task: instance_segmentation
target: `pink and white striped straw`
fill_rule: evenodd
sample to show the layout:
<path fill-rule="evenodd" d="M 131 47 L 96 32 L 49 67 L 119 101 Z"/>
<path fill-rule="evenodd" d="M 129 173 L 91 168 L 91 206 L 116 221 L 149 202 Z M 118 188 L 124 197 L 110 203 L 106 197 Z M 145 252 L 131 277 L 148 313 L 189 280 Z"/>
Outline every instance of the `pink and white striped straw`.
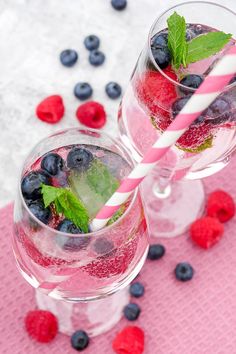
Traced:
<path fill-rule="evenodd" d="M 167 129 L 147 152 L 142 160 L 133 170 L 125 180 L 124 179 L 117 190 L 98 213 L 90 226 L 92 231 L 96 231 L 104 227 L 112 216 L 128 198 L 134 190 L 155 166 L 156 164 L 167 152 L 185 132 L 193 121 L 209 106 L 222 91 L 236 72 L 236 46 L 232 46 L 217 64 L 189 100 Z"/>

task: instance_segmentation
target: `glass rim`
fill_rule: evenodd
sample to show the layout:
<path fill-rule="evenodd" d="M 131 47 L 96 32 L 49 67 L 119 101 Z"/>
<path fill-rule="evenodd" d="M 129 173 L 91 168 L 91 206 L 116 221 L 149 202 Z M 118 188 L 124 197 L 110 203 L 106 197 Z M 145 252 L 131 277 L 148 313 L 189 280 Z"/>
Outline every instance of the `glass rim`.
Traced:
<path fill-rule="evenodd" d="M 99 236 L 115 227 L 119 222 L 125 218 L 132 208 L 138 196 L 138 188 L 137 186 L 128 199 L 131 199 L 130 203 L 125 211 L 120 218 L 110 225 L 106 226 L 99 230 L 86 233 L 82 233 L 74 234 L 63 232 L 53 228 L 45 224 L 37 218 L 35 216 L 30 210 L 27 205 L 22 193 L 21 186 L 22 174 L 23 168 L 27 159 L 32 153 L 36 147 L 44 141 L 51 137 L 71 131 L 87 132 L 96 133 L 102 136 L 105 136 L 117 145 L 128 154 L 132 163 L 132 168 L 136 165 L 132 156 L 128 150 L 117 138 L 111 137 L 108 133 L 102 132 L 96 129 L 89 129 L 77 128 L 73 127 L 75 128 L 70 128 L 58 131 L 38 141 L 38 142 L 30 151 L 27 155 L 23 163 L 19 180 L 18 185 L 18 189 L 21 200 L 24 206 L 31 218 L 39 224 L 43 229 L 47 230 L 51 233 L 57 235 L 62 235 L 66 237 L 90 237 L 95 236 L 93 237 Z"/>
<path fill-rule="evenodd" d="M 194 1 L 190 1 L 182 2 L 180 3 L 170 7 L 161 13 L 155 20 L 151 26 L 151 27 L 148 34 L 148 53 L 153 65 L 167 80 L 171 82 L 176 86 L 184 89 L 189 91 L 190 92 L 195 92 L 197 89 L 186 86 L 177 81 L 174 80 L 167 75 L 165 73 L 159 66 L 156 62 L 153 56 L 150 43 L 151 43 L 151 39 L 153 35 L 155 25 L 159 22 L 162 17 L 169 12 L 169 11 L 174 10 L 184 5 L 195 4 L 203 4 L 215 6 L 227 11 L 229 13 L 235 16 L 236 16 L 236 12 L 223 5 L 213 2 L 209 1 L 195 0 Z M 236 82 L 233 83 L 229 85 L 230 84 L 228 84 L 225 89 L 226 90 L 230 89 L 236 86 Z"/>

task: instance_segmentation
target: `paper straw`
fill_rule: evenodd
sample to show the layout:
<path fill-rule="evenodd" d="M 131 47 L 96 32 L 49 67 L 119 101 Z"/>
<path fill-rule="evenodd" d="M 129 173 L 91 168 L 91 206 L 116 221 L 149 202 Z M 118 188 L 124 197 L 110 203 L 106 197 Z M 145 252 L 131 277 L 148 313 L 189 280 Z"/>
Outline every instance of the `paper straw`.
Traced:
<path fill-rule="evenodd" d="M 215 99 L 223 90 L 230 80 L 234 75 L 236 71 L 236 47 L 232 46 L 229 50 L 222 58 L 191 97 L 183 108 L 170 125 L 147 152 L 142 160 L 133 170 L 126 179 L 123 180 L 120 186 L 98 213 L 90 226 L 92 231 L 96 231 L 104 227 L 112 216 L 128 198 L 132 194 L 135 189 L 149 173 L 154 168 L 156 164 L 168 151 L 184 133 L 188 129 L 190 125 Z"/>
<path fill-rule="evenodd" d="M 94 232 L 105 226 L 108 221 L 113 215 L 127 199 L 150 171 L 154 168 L 156 164 L 168 151 L 184 133 L 190 125 L 215 99 L 223 90 L 236 72 L 236 46 L 233 46 L 221 59 L 192 96 L 171 124 L 148 151 L 142 160 L 133 170 L 103 207 L 92 222 L 90 226 Z M 77 273 L 80 267 L 76 268 L 63 268 L 53 275 L 53 280 L 49 280 L 40 284 L 39 287 L 44 293 L 49 294 L 64 282 Z"/>

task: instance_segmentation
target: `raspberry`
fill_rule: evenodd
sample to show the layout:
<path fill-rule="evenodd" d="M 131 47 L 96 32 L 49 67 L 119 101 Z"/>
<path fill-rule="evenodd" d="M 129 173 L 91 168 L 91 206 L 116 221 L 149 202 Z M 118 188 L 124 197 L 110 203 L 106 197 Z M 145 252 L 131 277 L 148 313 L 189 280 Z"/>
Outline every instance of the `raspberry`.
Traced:
<path fill-rule="evenodd" d="M 155 116 L 151 116 L 151 122 L 155 129 L 161 130 L 162 132 L 166 130 L 171 123 L 172 121 L 170 113 L 162 109 L 159 109 L 159 114 L 154 117 Z"/>
<path fill-rule="evenodd" d="M 217 190 L 215 191 L 209 195 L 207 203 L 207 215 L 212 217 L 216 217 L 219 221 L 223 223 L 228 221 L 229 220 L 234 216 L 235 212 L 235 205 L 234 201 L 230 195 L 226 192 L 222 190 Z"/>
<path fill-rule="evenodd" d="M 199 148 L 211 135 L 213 131 L 213 127 L 205 121 L 204 115 L 200 115 L 191 125 L 187 131 L 178 140 L 176 145 L 183 149 L 187 149 L 191 148 L 192 149 Z M 179 113 L 183 108 L 189 100 L 191 98 L 191 94 L 180 98 L 175 101 L 172 106 L 172 119 L 174 120 Z M 207 146 L 204 147 L 207 148 Z"/>
<path fill-rule="evenodd" d="M 147 71 L 135 84 L 136 94 L 143 107 L 151 117 L 151 121 L 154 127 L 162 131 L 166 130 L 173 120 L 171 113 L 171 108 L 178 98 L 174 84 L 158 71 Z M 177 142 L 177 147 L 187 150 L 192 150 L 201 147 L 210 137 L 213 132 L 214 127 L 206 123 L 198 126 L 192 125 Z M 168 77 L 177 82 L 177 76 L 169 67 L 163 71 Z"/>
<path fill-rule="evenodd" d="M 223 234 L 224 228 L 222 224 L 216 219 L 212 217 L 208 216 L 201 218 L 197 220 L 191 225 L 190 232 L 191 237 L 193 241 L 201 247 L 207 249 L 211 247 L 218 242 L 221 238 Z"/>
<path fill-rule="evenodd" d="M 113 341 L 112 346 L 115 353 L 120 354 L 142 354 L 144 350 L 144 333 L 142 329 L 136 326 L 126 326 L 122 331 L 118 333 Z"/>
<path fill-rule="evenodd" d="M 212 131 L 213 133 L 212 128 L 209 124 L 205 123 L 203 125 L 197 126 L 192 125 L 189 128 L 178 140 L 176 145 L 184 149 L 196 149 L 202 145 L 206 141 L 210 138 Z"/>
<path fill-rule="evenodd" d="M 37 106 L 36 110 L 36 114 L 39 119 L 45 122 L 52 124 L 58 123 L 62 118 L 65 110 L 62 98 L 58 95 L 53 95 L 46 98 Z"/>
<path fill-rule="evenodd" d="M 76 112 L 77 119 L 83 124 L 91 128 L 99 129 L 103 127 L 105 125 L 106 121 L 106 113 L 103 106 L 99 103 L 94 101 L 89 101 L 79 106 Z"/>
<path fill-rule="evenodd" d="M 47 343 L 54 339 L 58 331 L 58 323 L 57 319 L 51 312 L 42 310 L 36 310 L 32 311 L 29 311 L 26 316 L 25 319 L 25 327 L 29 335 L 33 338 L 38 341 L 38 342 Z"/>
<path fill-rule="evenodd" d="M 150 114 L 158 117 L 164 114 L 169 115 L 167 111 L 169 111 L 173 102 L 177 99 L 177 95 L 174 84 L 158 71 L 148 71 L 136 83 L 136 91 L 138 98 L 145 107 L 148 108 Z M 175 73 L 168 67 L 168 68 L 162 71 L 173 80 L 176 81 L 177 77 Z"/>
<path fill-rule="evenodd" d="M 178 140 L 176 144 L 181 149 L 191 152 L 200 152 L 206 148 L 211 147 L 212 143 L 212 135 L 214 131 L 214 127 L 207 123 L 200 125 L 191 125 L 188 129 Z M 173 119 L 170 113 L 159 108 L 159 115 L 154 116 L 151 117 L 151 121 L 154 127 L 164 132 L 171 123 L 172 123 Z"/>

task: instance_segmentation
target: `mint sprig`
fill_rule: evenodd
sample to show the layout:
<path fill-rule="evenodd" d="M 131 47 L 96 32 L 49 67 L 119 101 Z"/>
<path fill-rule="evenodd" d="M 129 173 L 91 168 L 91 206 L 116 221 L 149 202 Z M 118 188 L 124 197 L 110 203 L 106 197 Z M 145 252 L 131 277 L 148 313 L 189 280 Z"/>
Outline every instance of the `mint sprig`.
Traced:
<path fill-rule="evenodd" d="M 167 22 L 168 26 L 168 47 L 171 53 L 172 57 L 172 65 L 177 69 L 179 69 L 180 65 L 183 64 L 185 65 L 185 61 L 187 52 L 186 31 L 186 25 L 185 18 L 179 15 L 175 12 L 168 18 Z"/>
<path fill-rule="evenodd" d="M 42 184 L 41 189 L 42 194 L 45 207 L 47 207 L 51 204 L 54 203 L 57 214 L 63 214 L 66 218 L 70 220 L 79 228 L 86 233 L 88 232 L 88 226 L 89 218 L 88 213 L 86 209 L 82 203 L 69 189 L 65 188 L 59 188 Z"/>
<path fill-rule="evenodd" d="M 168 47 L 170 51 L 172 58 L 172 65 L 175 69 L 179 69 L 182 64 L 185 68 L 189 64 L 209 57 L 217 53 L 228 43 L 232 36 L 232 34 L 227 34 L 223 32 L 209 32 L 205 34 L 200 35 L 187 42 L 186 37 L 186 20 L 175 12 L 167 19 L 168 29 Z"/>

